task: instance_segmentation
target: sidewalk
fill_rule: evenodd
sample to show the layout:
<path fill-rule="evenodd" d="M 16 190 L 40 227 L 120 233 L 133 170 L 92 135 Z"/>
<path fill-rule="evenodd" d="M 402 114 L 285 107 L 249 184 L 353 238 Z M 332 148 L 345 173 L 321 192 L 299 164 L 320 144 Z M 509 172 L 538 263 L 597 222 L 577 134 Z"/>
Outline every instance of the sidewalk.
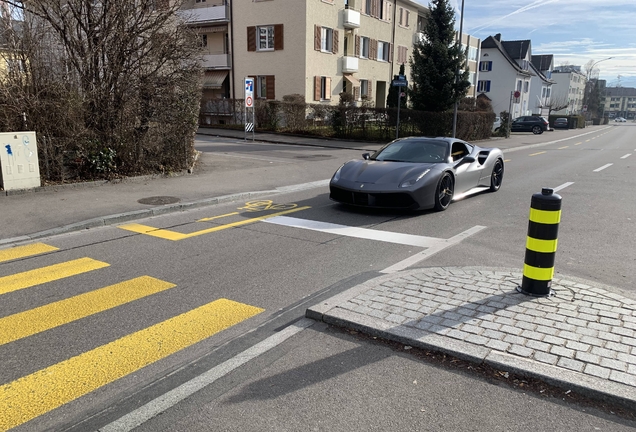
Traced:
<path fill-rule="evenodd" d="M 485 363 L 499 370 L 541 380 L 560 388 L 636 410 L 636 300 L 617 294 L 618 290 L 570 277 L 554 279 L 552 288 L 557 295 L 546 298 L 535 298 L 517 292 L 516 288 L 521 282 L 523 274 L 513 269 L 465 268 L 426 268 L 382 276 L 355 287 L 307 310 L 306 317 L 420 348 L 441 352 L 479 364 Z"/>

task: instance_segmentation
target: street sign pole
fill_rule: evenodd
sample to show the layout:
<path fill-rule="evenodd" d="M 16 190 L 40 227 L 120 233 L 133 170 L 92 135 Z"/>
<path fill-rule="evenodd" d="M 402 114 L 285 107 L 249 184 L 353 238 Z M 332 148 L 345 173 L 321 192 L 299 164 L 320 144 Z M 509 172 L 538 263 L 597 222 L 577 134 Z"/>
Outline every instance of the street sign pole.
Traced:
<path fill-rule="evenodd" d="M 245 105 L 244 106 L 244 140 L 247 140 L 247 133 L 251 131 L 252 135 L 253 141 L 255 140 L 255 126 L 254 103 L 254 78 L 245 77 L 244 82 Z M 248 112 L 251 110 L 252 116 L 252 122 L 250 123 L 248 119 Z"/>
<path fill-rule="evenodd" d="M 396 134 L 396 139 L 399 138 L 400 109 L 401 105 L 402 89 L 408 86 L 405 75 L 394 75 L 394 78 L 390 84 L 394 87 L 398 87 L 398 100 L 397 113 Z"/>
<path fill-rule="evenodd" d="M 402 92 L 400 87 L 398 93 L 397 117 L 396 130 L 396 139 L 400 138 L 399 137 L 400 114 L 401 98 Z"/>

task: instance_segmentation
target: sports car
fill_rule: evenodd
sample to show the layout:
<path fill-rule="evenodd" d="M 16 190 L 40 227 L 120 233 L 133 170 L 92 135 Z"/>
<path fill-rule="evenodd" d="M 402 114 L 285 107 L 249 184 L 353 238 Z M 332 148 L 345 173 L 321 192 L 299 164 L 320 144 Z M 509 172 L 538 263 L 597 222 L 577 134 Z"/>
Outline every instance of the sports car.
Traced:
<path fill-rule="evenodd" d="M 428 209 L 433 208 L 439 211 L 446 210 L 453 200 L 474 193 L 487 190 L 494 192 L 501 188 L 504 171 L 503 152 L 497 148 L 482 148 L 459 139 L 442 137 L 435 138 L 421 137 L 409 137 L 392 141 L 371 155 L 366 152 L 361 160 L 354 160 L 344 163 L 334 174 L 330 182 L 330 199 L 343 204 L 366 207 L 400 209 Z"/>

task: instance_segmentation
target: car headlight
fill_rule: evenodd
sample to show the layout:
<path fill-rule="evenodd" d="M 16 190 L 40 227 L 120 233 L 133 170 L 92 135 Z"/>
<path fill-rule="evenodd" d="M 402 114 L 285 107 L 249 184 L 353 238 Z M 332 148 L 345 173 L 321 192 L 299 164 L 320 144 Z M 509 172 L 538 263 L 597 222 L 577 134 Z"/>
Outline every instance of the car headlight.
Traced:
<path fill-rule="evenodd" d="M 340 166 L 334 174 L 331 181 L 334 182 L 334 181 L 338 181 L 340 178 L 341 171 L 345 164 L 344 164 Z"/>
<path fill-rule="evenodd" d="M 429 172 L 430 172 L 430 169 L 427 169 L 416 178 L 405 181 L 399 186 L 403 188 L 409 187 L 414 185 L 420 180 Z"/>

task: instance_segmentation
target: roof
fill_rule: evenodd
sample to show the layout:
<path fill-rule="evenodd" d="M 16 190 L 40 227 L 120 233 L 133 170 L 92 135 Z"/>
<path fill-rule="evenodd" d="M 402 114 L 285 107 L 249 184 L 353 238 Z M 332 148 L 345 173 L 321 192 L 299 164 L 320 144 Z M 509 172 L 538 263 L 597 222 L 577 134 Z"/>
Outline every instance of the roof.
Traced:
<path fill-rule="evenodd" d="M 502 41 L 501 43 L 504 48 L 512 59 L 525 59 L 528 53 L 531 44 L 531 40 L 517 40 L 515 41 Z"/>
<path fill-rule="evenodd" d="M 490 36 L 483 41 L 481 45 L 482 51 L 485 49 L 496 49 L 500 51 L 500 52 L 515 70 L 518 73 L 523 75 L 530 76 L 534 75 L 532 72 L 522 69 L 508 52 L 501 41 L 501 35 L 497 34 L 496 36 Z M 528 43 L 527 50 L 529 47 L 529 39 Z"/>
<path fill-rule="evenodd" d="M 552 53 L 547 55 L 532 55 L 531 60 L 533 64 L 539 71 L 543 71 L 550 70 L 553 63 L 553 57 Z"/>
<path fill-rule="evenodd" d="M 625 96 L 632 97 L 636 96 L 636 88 L 630 87 L 606 87 L 606 91 L 605 95 L 611 97 L 623 97 Z"/>

